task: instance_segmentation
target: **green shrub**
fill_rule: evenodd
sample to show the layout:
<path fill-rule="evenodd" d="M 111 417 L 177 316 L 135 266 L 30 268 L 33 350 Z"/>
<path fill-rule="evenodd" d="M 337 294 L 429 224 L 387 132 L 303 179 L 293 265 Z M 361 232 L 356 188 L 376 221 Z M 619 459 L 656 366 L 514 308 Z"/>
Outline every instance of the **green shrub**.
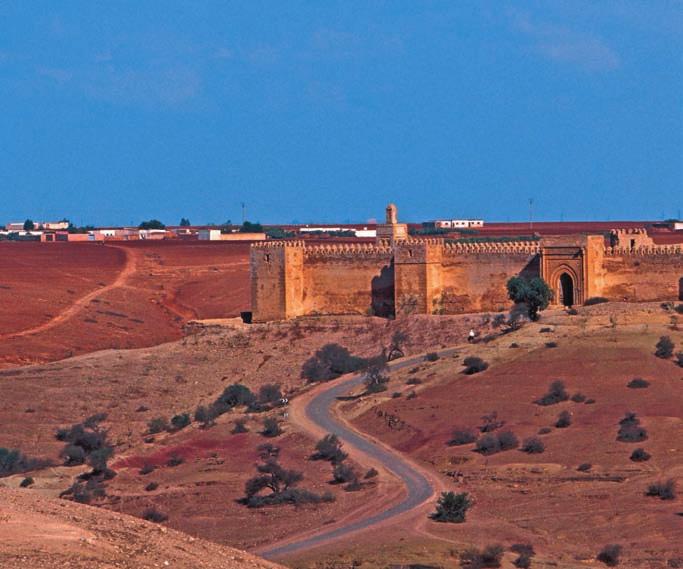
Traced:
<path fill-rule="evenodd" d="M 438 522 L 461 523 L 465 521 L 467 511 L 474 505 L 468 493 L 455 493 L 450 491 L 448 492 L 443 492 L 438 500 L 436 507 L 436 511 L 429 517 Z"/>
<path fill-rule="evenodd" d="M 143 512 L 142 517 L 144 520 L 156 523 L 160 523 L 168 520 L 168 516 L 165 514 L 154 508 L 148 508 Z"/>
<path fill-rule="evenodd" d="M 330 343 L 317 350 L 315 354 L 305 362 L 302 368 L 302 377 L 312 382 L 319 381 L 328 381 L 344 374 L 354 372 L 364 367 L 368 363 L 363 358 L 352 356 L 348 349 L 336 344 Z"/>
<path fill-rule="evenodd" d="M 563 410 L 559 415 L 555 425 L 556 428 L 565 428 L 569 427 L 572 423 L 572 419 L 571 415 L 569 411 Z"/>
<path fill-rule="evenodd" d="M 673 354 L 674 350 L 674 344 L 669 336 L 661 336 L 659 341 L 657 342 L 656 347 L 655 356 L 661 358 L 666 359 L 670 358 Z"/>
<path fill-rule="evenodd" d="M 476 441 L 475 452 L 478 452 L 484 455 L 491 455 L 500 452 L 513 449 L 519 447 L 519 442 L 516 436 L 510 431 L 503 431 L 496 434 L 487 434 L 481 437 Z"/>
<path fill-rule="evenodd" d="M 267 405 L 274 405 L 279 404 L 282 399 L 283 399 L 283 395 L 280 386 L 276 384 L 266 384 L 261 386 L 259 390 L 258 400 L 260 404 Z"/>
<path fill-rule="evenodd" d="M 23 454 L 17 449 L 8 449 L 0 446 L 0 477 L 7 476 L 23 472 L 40 469 L 50 465 L 50 461 L 39 459 L 31 458 Z"/>
<path fill-rule="evenodd" d="M 539 454 L 544 452 L 545 446 L 543 442 L 539 439 L 535 437 L 531 437 L 524 440 L 520 450 L 529 454 Z"/>
<path fill-rule="evenodd" d="M 617 440 L 621 442 L 638 442 L 648 439 L 646 429 L 640 426 L 640 421 L 634 412 L 628 412 L 620 422 L 620 427 L 617 436 Z"/>
<path fill-rule="evenodd" d="M 633 378 L 627 385 L 628 388 L 635 389 L 647 388 L 650 384 L 649 382 L 644 379 L 640 378 Z"/>
<path fill-rule="evenodd" d="M 201 423 L 201 428 L 206 428 L 214 424 L 214 418 L 215 418 L 208 407 L 204 405 L 199 405 L 196 409 L 194 413 L 194 421 Z"/>
<path fill-rule="evenodd" d="M 505 421 L 498 419 L 497 411 L 494 411 L 481 417 L 483 424 L 479 427 L 479 431 L 483 433 L 488 433 L 496 430 L 505 425 Z"/>
<path fill-rule="evenodd" d="M 77 502 L 87 504 L 99 499 L 104 498 L 106 494 L 102 479 L 101 477 L 91 477 L 86 480 L 78 480 L 67 489 L 60 493 L 60 498 L 65 497 Z"/>
<path fill-rule="evenodd" d="M 82 464 L 86 462 L 93 467 L 94 473 L 103 473 L 107 471 L 106 464 L 114 451 L 112 446 L 107 441 L 108 431 L 99 425 L 108 416 L 104 413 L 98 413 L 87 418 L 81 423 L 75 424 L 68 428 L 59 428 L 55 436 L 59 440 L 65 442 L 65 446 L 61 453 L 67 466 Z"/>
<path fill-rule="evenodd" d="M 531 320 L 539 320 L 538 312 L 548 307 L 550 301 L 553 297 L 553 292 L 545 281 L 539 277 L 535 277 L 531 279 L 527 279 L 523 277 L 513 277 L 508 280 L 507 284 L 508 296 L 516 305 L 524 305 L 528 315 Z"/>
<path fill-rule="evenodd" d="M 619 559 L 621 554 L 622 548 L 620 545 L 614 544 L 604 546 L 595 559 L 605 564 L 610 567 L 614 567 L 619 565 Z"/>
<path fill-rule="evenodd" d="M 610 301 L 606 298 L 597 296 L 598 297 L 591 297 L 585 300 L 584 305 L 588 306 L 606 303 Z"/>
<path fill-rule="evenodd" d="M 466 368 L 463 372 L 468 375 L 472 375 L 481 372 L 485 370 L 489 367 L 487 362 L 480 358 L 475 356 L 469 356 L 464 359 L 463 363 Z"/>
<path fill-rule="evenodd" d="M 148 433 L 152 434 L 156 434 L 165 431 L 169 429 L 169 426 L 166 420 L 162 417 L 157 417 L 150 420 L 147 425 L 148 427 Z"/>
<path fill-rule="evenodd" d="M 342 444 L 336 434 L 327 434 L 315 444 L 315 451 L 311 456 L 311 460 L 326 460 L 336 464 L 344 461 L 348 455 L 342 449 Z"/>
<path fill-rule="evenodd" d="M 236 407 L 244 406 L 248 407 L 256 403 L 257 398 L 248 387 L 238 383 L 234 383 L 227 387 L 212 405 L 217 416 L 226 412 Z"/>
<path fill-rule="evenodd" d="M 347 464 L 342 462 L 335 465 L 333 471 L 333 483 L 337 484 L 341 484 L 345 483 L 350 482 L 357 479 L 357 476 L 354 470 L 351 466 Z"/>
<path fill-rule="evenodd" d="M 177 431 L 181 430 L 191 424 L 191 419 L 189 413 L 183 413 L 175 415 L 171 418 L 171 424 L 172 430 Z"/>
<path fill-rule="evenodd" d="M 500 450 L 511 450 L 519 446 L 519 441 L 515 435 L 512 431 L 503 431 L 498 434 L 498 441 L 500 444 Z"/>
<path fill-rule="evenodd" d="M 458 429 L 453 431 L 451 439 L 446 443 L 450 446 L 459 446 L 463 445 L 470 444 L 476 441 L 476 437 L 475 433 L 471 430 L 462 430 Z"/>
<path fill-rule="evenodd" d="M 245 497 L 239 501 L 252 509 L 270 505 L 317 503 L 334 501 L 334 497 L 329 493 L 319 495 L 309 491 L 295 487 L 303 478 L 303 474 L 297 471 L 285 469 L 279 464 L 277 456 L 261 454 L 265 462 L 257 466 L 258 475 L 248 480 L 245 485 Z M 265 490 L 270 490 L 268 494 L 261 494 Z"/>
<path fill-rule="evenodd" d="M 639 447 L 633 451 L 629 459 L 634 462 L 644 462 L 649 460 L 652 456 L 644 449 Z"/>
<path fill-rule="evenodd" d="M 649 485 L 646 492 L 646 496 L 658 497 L 662 500 L 673 500 L 676 496 L 675 482 L 671 479 L 667 481 L 654 483 Z"/>
<path fill-rule="evenodd" d="M 263 436 L 271 438 L 276 437 L 282 434 L 283 432 L 277 419 L 268 417 L 269 418 L 264 419 L 263 426 L 263 430 L 260 432 Z"/>
<path fill-rule="evenodd" d="M 30 486 L 34 484 L 35 480 L 31 477 L 27 477 L 21 480 L 19 487 L 20 486 L 21 488 L 25 488 Z"/>
<path fill-rule="evenodd" d="M 184 458 L 181 456 L 176 454 L 172 454 L 169 458 L 166 463 L 167 466 L 171 467 L 175 467 L 180 465 L 184 463 Z"/>
<path fill-rule="evenodd" d="M 388 369 L 386 364 L 386 360 L 384 357 L 380 356 L 369 363 L 365 374 L 364 383 L 365 384 L 367 393 L 378 393 L 388 390 L 386 385 L 389 381 Z"/>
<path fill-rule="evenodd" d="M 537 404 L 543 406 L 547 406 L 556 404 L 565 401 L 569 399 L 569 395 L 566 390 L 564 384 L 561 380 L 557 380 L 551 383 L 548 393 L 547 393 L 534 402 Z"/>
<path fill-rule="evenodd" d="M 514 566 L 519 569 L 529 569 L 531 566 L 531 561 L 535 554 L 534 547 L 530 544 L 514 544 L 510 547 L 511 551 L 518 554 L 518 558 L 513 561 Z"/>
<path fill-rule="evenodd" d="M 504 551 L 503 547 L 499 545 L 489 545 L 480 550 L 472 548 L 466 550 L 460 554 L 460 564 L 463 569 L 471 569 L 498 568 L 501 566 L 501 562 Z"/>

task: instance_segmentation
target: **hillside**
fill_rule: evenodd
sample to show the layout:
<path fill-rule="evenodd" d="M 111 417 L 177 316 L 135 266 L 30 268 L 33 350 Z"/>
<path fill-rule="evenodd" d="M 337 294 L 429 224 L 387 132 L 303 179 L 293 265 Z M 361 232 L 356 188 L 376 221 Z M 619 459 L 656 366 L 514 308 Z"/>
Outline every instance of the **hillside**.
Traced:
<path fill-rule="evenodd" d="M 241 243 L 163 241 L 151 242 L 139 241 L 101 245 L 93 243 L 0 243 L 0 368 L 52 361 L 107 348 L 126 349 L 155 345 L 180 338 L 183 326 L 189 319 L 234 316 L 249 308 L 248 257 L 249 244 Z"/>
<path fill-rule="evenodd" d="M 174 567 L 180 569 L 275 569 L 280 566 L 257 558 L 245 552 L 219 545 L 126 515 L 62 500 L 54 500 L 43 497 L 31 490 L 16 491 L 0 488 L 0 567 L 36 569 L 149 569 L 163 567 Z"/>

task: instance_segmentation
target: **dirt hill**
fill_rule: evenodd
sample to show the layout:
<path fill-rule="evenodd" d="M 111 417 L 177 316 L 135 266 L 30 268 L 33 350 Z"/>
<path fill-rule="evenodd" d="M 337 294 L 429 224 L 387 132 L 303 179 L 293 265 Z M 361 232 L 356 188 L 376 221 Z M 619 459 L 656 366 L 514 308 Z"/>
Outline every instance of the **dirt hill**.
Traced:
<path fill-rule="evenodd" d="M 67 501 L 44 498 L 29 489 L 19 491 L 0 488 L 0 567 L 35 569 L 119 569 L 175 568 L 200 569 L 275 569 L 280 566 L 257 558 L 247 553 L 190 536 L 137 518 Z"/>

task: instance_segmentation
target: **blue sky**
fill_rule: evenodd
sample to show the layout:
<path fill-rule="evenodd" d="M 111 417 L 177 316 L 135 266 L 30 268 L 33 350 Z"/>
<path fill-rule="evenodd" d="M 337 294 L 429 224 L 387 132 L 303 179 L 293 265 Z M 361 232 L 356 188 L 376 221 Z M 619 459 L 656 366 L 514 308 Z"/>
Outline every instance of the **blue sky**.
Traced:
<path fill-rule="evenodd" d="M 652 219 L 677 216 L 683 205 L 683 4 L 679 1 L 479 1 L 293 1 L 33 1 L 0 2 L 0 221 L 67 217 L 78 223 L 125 224 L 155 217 L 174 224 L 184 215 L 194 223 L 238 221 L 243 200 L 250 219 L 264 222 L 359 221 L 381 216 L 388 200 L 397 202 L 401 219 L 414 220 L 467 215 L 502 221 L 528 219 L 528 197 L 534 197 L 536 219 Z"/>

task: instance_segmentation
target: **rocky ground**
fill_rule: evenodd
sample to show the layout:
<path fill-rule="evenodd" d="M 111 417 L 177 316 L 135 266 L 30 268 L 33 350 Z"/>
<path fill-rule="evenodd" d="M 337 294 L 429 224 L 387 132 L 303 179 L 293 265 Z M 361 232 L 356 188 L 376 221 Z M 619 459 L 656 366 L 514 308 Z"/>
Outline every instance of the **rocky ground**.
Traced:
<path fill-rule="evenodd" d="M 281 566 L 257 558 L 247 553 L 200 539 L 130 516 L 67 501 L 44 498 L 35 492 L 0 489 L 0 567 L 16 569 L 149 569 L 155 568 L 200 569 L 274 569 Z"/>

